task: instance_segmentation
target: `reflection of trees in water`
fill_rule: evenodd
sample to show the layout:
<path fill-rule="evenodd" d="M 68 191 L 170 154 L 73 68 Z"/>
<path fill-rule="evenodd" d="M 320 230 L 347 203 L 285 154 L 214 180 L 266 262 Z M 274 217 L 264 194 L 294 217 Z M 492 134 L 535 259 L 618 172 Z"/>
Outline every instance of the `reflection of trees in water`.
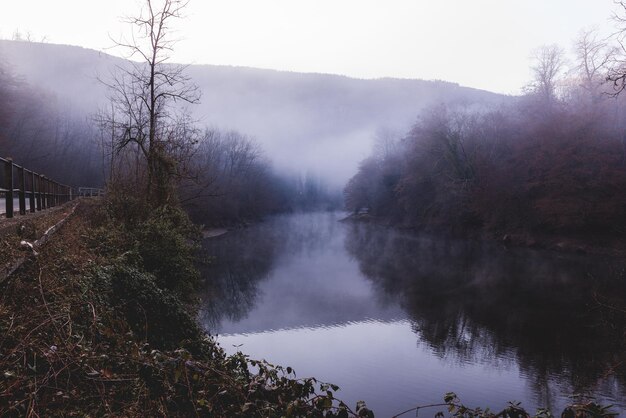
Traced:
<path fill-rule="evenodd" d="M 200 267 L 205 283 L 201 296 L 202 300 L 200 314 L 208 330 L 216 330 L 224 317 L 234 322 L 244 319 L 254 307 L 259 292 L 258 285 L 268 277 L 281 257 L 301 253 L 309 254 L 325 247 L 334 235 L 334 230 L 337 226 L 335 213 L 320 212 L 295 215 L 276 216 L 267 221 L 248 228 L 232 232 L 220 237 L 204 240 L 204 254 L 210 258 L 210 264 Z"/>
<path fill-rule="evenodd" d="M 254 305 L 258 292 L 258 284 L 267 277 L 273 267 L 276 256 L 278 242 L 273 234 L 251 236 L 251 231 L 243 230 L 235 233 L 204 241 L 203 249 L 210 259 L 208 264 L 201 267 L 202 276 L 206 282 L 201 295 L 202 303 L 200 312 L 206 326 L 209 330 L 216 331 L 223 317 L 235 321 L 245 318 Z"/>
<path fill-rule="evenodd" d="M 606 372 L 619 361 L 618 356 L 624 350 L 621 332 L 612 332 L 593 301 L 594 292 L 625 296 L 625 285 L 618 273 L 620 267 L 607 261 L 572 255 L 564 255 L 527 250 L 508 251 L 492 243 L 435 239 L 406 235 L 367 225 L 355 224 L 350 226 L 346 240 L 347 251 L 358 260 L 361 270 L 379 291 L 396 296 L 413 321 L 413 329 L 439 356 L 462 362 L 481 362 L 491 364 L 514 360 L 533 384 L 539 403 L 550 404 L 556 393 L 580 393 L 587 390 L 612 389 L 608 392 L 626 394 L 625 384 L 626 376 L 618 377 L 619 381 L 603 379 Z"/>

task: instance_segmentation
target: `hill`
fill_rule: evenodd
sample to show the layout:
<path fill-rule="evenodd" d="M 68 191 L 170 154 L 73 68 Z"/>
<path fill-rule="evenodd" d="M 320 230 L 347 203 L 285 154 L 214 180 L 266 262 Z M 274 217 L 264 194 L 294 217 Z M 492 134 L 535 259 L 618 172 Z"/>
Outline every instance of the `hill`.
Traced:
<path fill-rule="evenodd" d="M 234 129 L 257 138 L 269 156 L 278 168 L 301 173 L 308 171 L 319 174 L 336 185 L 342 185 L 356 169 L 358 162 L 369 153 L 375 133 L 381 129 L 404 132 L 414 121 L 420 110 L 427 106 L 443 103 L 451 105 L 493 104 L 507 99 L 503 96 L 447 82 L 397 79 L 364 80 L 335 75 L 294 73 L 250 68 L 204 65 L 189 65 L 188 74 L 204 93 L 200 104 L 192 109 L 196 118 L 206 125 L 223 129 Z M 72 46 L 0 40 L 0 58 L 8 63 L 14 72 L 24 77 L 27 82 L 55 93 L 59 100 L 78 112 L 91 113 L 99 106 L 106 106 L 106 90 L 97 77 L 107 79 L 116 66 L 128 65 L 125 60 L 92 50 Z"/>

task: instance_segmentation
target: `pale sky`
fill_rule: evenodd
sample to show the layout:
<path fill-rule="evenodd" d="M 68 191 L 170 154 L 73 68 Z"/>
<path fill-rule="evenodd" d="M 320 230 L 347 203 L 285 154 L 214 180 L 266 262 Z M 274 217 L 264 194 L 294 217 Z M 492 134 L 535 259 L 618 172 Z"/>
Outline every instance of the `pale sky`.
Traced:
<path fill-rule="evenodd" d="M 570 51 L 572 41 L 583 27 L 597 26 L 607 34 L 615 29 L 610 17 L 616 8 L 612 0 L 257 0 L 191 0 L 177 34 L 180 40 L 172 59 L 181 63 L 234 65 L 304 72 L 334 73 L 363 78 L 394 77 L 445 80 L 501 93 L 518 93 L 529 78 L 528 66 L 532 50 L 541 45 L 557 43 Z M 0 0 L 0 36 L 10 38 L 17 28 L 22 33 L 30 32 L 33 39 L 38 40 L 45 36 L 48 42 L 75 45 L 102 50 L 112 45 L 109 35 L 117 38 L 129 29 L 119 22 L 122 16 L 133 14 L 139 9 L 140 0 Z M 106 51 L 116 55 L 115 49 Z"/>

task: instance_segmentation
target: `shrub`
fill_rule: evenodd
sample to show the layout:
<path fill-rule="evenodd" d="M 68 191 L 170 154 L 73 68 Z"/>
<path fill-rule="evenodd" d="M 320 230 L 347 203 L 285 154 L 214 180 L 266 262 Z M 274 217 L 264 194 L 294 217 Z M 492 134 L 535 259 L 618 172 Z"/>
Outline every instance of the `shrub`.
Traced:
<path fill-rule="evenodd" d="M 112 302 L 122 312 L 133 331 L 144 340 L 156 347 L 168 349 L 178 348 L 184 340 L 193 341 L 201 340 L 203 334 L 196 322 L 187 311 L 183 303 L 175 296 L 159 288 L 153 275 L 140 271 L 133 267 L 117 265 L 100 272 L 101 279 L 110 281 Z"/>
<path fill-rule="evenodd" d="M 180 208 L 169 206 L 164 206 L 153 211 L 146 220 L 135 228 L 133 235 L 136 239 L 137 253 L 141 256 L 145 270 L 153 274 L 159 286 L 176 292 L 180 295 L 188 295 L 195 287 L 199 280 L 199 273 L 195 266 L 195 254 L 200 236 L 199 231 L 191 222 L 186 214 Z"/>

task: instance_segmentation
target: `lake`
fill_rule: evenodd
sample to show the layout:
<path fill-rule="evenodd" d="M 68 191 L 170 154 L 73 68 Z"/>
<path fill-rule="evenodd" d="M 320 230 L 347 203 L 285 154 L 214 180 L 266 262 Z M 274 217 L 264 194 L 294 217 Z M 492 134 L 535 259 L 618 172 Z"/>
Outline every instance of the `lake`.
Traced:
<path fill-rule="evenodd" d="M 499 410 L 515 399 L 532 412 L 538 407 L 549 407 L 559 414 L 569 395 L 584 393 L 605 402 L 618 404 L 617 411 L 625 412 L 626 376 L 612 371 L 619 361 L 620 341 L 602 325 L 612 320 L 596 306 L 606 298 L 626 296 L 623 263 L 606 258 L 526 249 L 506 250 L 499 243 L 449 239 L 430 235 L 416 235 L 365 223 L 339 222 L 346 214 L 337 212 L 279 215 L 256 225 L 204 241 L 204 247 L 212 262 L 202 270 L 205 281 L 200 319 L 206 330 L 213 334 L 228 353 L 243 352 L 251 357 L 294 368 L 299 378 L 312 376 L 341 386 L 337 396 L 352 405 L 362 398 L 379 417 L 391 416 L 413 406 L 441 402 L 444 393 L 454 390 L 468 406 L 479 406 Z M 421 411 L 431 417 L 436 411 Z"/>

